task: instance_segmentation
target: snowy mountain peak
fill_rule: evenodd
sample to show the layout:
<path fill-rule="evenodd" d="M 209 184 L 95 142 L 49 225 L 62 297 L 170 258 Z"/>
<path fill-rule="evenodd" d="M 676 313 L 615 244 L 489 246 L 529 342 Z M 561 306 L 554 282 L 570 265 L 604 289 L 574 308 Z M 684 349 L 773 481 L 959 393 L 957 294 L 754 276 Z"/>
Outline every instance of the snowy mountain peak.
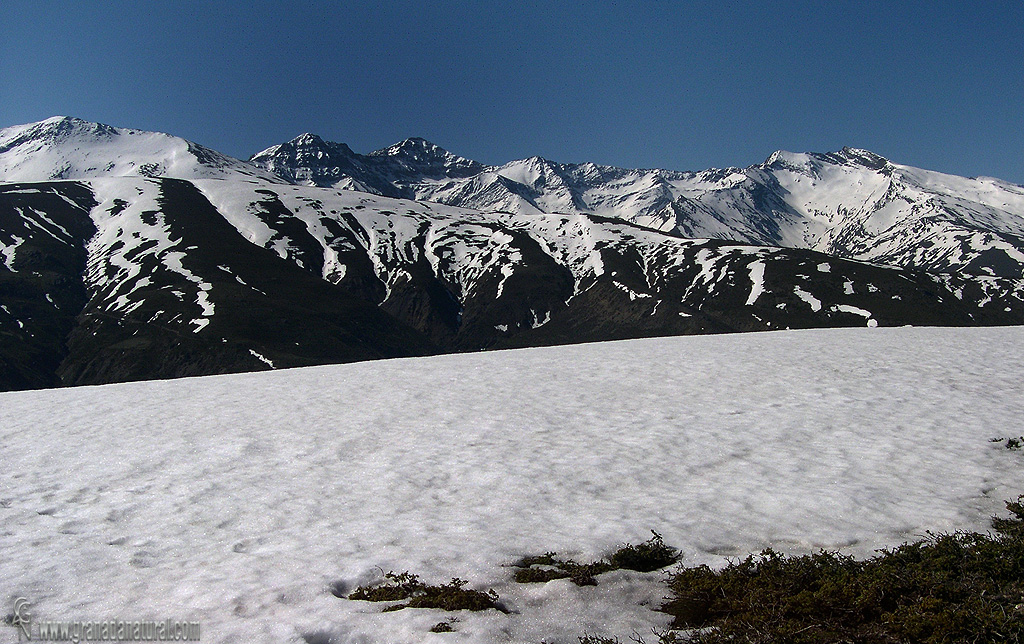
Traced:
<path fill-rule="evenodd" d="M 383 149 L 372 152 L 367 156 L 374 157 L 391 157 L 407 163 L 425 163 L 429 164 L 440 162 L 457 165 L 471 164 L 480 165 L 472 161 L 462 158 L 435 144 L 423 138 L 417 137 L 411 137 Z"/>
<path fill-rule="evenodd" d="M 423 138 L 419 137 L 411 137 L 383 149 L 372 152 L 368 156 L 414 157 L 431 156 L 454 157 L 450 152 Z"/>
<path fill-rule="evenodd" d="M 780 150 L 772 153 L 761 166 L 766 169 L 786 169 L 796 171 L 828 165 L 861 167 L 871 170 L 881 170 L 891 163 L 888 159 L 868 150 L 847 147 L 843 147 L 840 151 L 824 153 L 796 153 Z"/>
<path fill-rule="evenodd" d="M 271 147 L 253 156 L 251 160 L 271 157 L 282 154 L 303 155 L 319 159 L 340 156 L 348 158 L 356 155 L 347 144 L 326 141 L 316 134 L 306 132 L 283 144 Z"/>
<path fill-rule="evenodd" d="M 91 123 L 77 118 L 62 116 L 55 116 L 39 122 L 0 129 L 0 155 L 20 146 L 27 146 L 33 149 L 71 138 L 108 138 L 117 134 L 116 130 L 109 126 L 97 123 Z"/>
<path fill-rule="evenodd" d="M 777 150 L 772 153 L 769 156 L 762 165 L 766 167 L 782 163 L 792 163 L 794 153 L 783 150 Z"/>
<path fill-rule="evenodd" d="M 65 116 L 54 116 L 39 122 L 22 126 L 17 126 L 0 131 L 0 142 L 6 138 L 4 134 L 15 131 L 19 134 L 18 139 L 23 141 L 32 140 L 45 140 L 54 141 L 66 138 L 77 137 L 109 137 L 118 135 L 117 129 L 104 124 L 89 122 L 78 118 Z"/>
<path fill-rule="evenodd" d="M 541 190 L 557 187 L 564 187 L 565 182 L 559 170 L 558 165 L 540 156 L 534 156 L 508 163 L 497 170 L 499 174 L 531 188 Z"/>
<path fill-rule="evenodd" d="M 836 153 L 823 155 L 827 158 L 839 160 L 848 164 L 857 165 L 874 170 L 880 170 L 889 164 L 889 160 L 884 157 L 867 150 L 848 147 L 844 147 L 842 150 Z"/>
<path fill-rule="evenodd" d="M 283 145 L 295 148 L 326 148 L 331 147 L 322 138 L 315 134 L 307 132 L 296 137 L 289 141 Z M 276 149 L 280 149 L 281 146 L 275 146 Z"/>
<path fill-rule="evenodd" d="M 162 133 L 115 127 L 67 116 L 55 116 L 39 122 L 0 129 L 0 181 L 28 181 L 128 176 L 169 177 L 186 179 L 201 178 L 257 178 L 264 181 L 281 182 L 276 176 L 245 163 L 181 138 Z"/>
<path fill-rule="evenodd" d="M 269 171 L 291 182 L 324 187 L 344 181 L 350 189 L 369 190 L 363 183 L 350 181 L 353 176 L 361 173 L 362 169 L 357 155 L 345 144 L 326 141 L 316 134 L 306 132 L 285 143 L 268 148 L 252 156 L 249 161 L 254 165 Z"/>
<path fill-rule="evenodd" d="M 312 133 L 306 132 L 294 138 L 291 143 L 299 145 L 323 144 L 325 143 L 323 139 L 317 135 Z"/>
<path fill-rule="evenodd" d="M 367 156 L 368 160 L 381 162 L 381 171 L 387 174 L 392 174 L 399 178 L 418 175 L 434 178 L 449 177 L 466 177 L 482 172 L 486 168 L 477 162 L 458 156 L 423 138 L 413 137 L 404 140 L 386 148 L 372 152 Z"/>

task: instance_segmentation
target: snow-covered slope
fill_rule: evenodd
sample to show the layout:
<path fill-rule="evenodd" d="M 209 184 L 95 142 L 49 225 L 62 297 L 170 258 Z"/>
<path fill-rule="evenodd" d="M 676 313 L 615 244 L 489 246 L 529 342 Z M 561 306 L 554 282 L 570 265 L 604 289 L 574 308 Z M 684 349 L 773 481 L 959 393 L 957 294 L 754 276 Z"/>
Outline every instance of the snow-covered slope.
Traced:
<path fill-rule="evenodd" d="M 37 123 L 0 129 L 0 181 L 39 181 L 127 176 L 169 177 L 186 179 L 205 178 L 257 179 L 272 182 L 280 182 L 276 175 L 186 140 L 166 134 L 114 127 L 69 117 L 56 116 Z"/>
<path fill-rule="evenodd" d="M 326 148 L 344 151 L 344 163 L 320 152 L 298 155 L 288 152 L 309 145 L 308 134 L 255 155 L 251 161 L 286 178 L 315 185 L 358 189 L 458 206 L 530 214 L 540 213 L 593 214 L 619 218 L 687 238 L 715 238 L 753 244 L 815 249 L 842 257 L 899 266 L 1019 278 L 1024 274 L 1024 187 L 989 178 L 967 179 L 895 164 L 868 151 L 847 148 L 830 154 L 775 153 L 764 163 L 746 168 L 711 169 L 699 172 L 624 169 L 592 164 L 560 164 L 536 156 L 500 166 L 482 166 L 416 138 L 366 156 L 355 154 L 346 145 L 318 142 Z M 434 154 L 405 154 L 400 170 L 379 162 L 425 146 Z"/>
<path fill-rule="evenodd" d="M 893 265 L 912 266 L 941 271 L 955 269 L 973 273 L 1021 277 L 1024 264 L 1024 187 L 989 178 L 968 179 L 899 165 L 865 151 L 848 149 L 829 155 L 776 153 L 765 164 L 750 171 L 751 180 L 780 187 L 787 207 L 796 215 L 789 226 L 779 232 L 782 245 L 802 246 L 837 255 Z"/>
<path fill-rule="evenodd" d="M 665 595 L 660 573 L 608 573 L 593 587 L 575 587 L 567 579 L 534 585 L 515 584 L 508 566 L 521 556 L 552 551 L 582 559 L 603 556 L 625 541 L 644 541 L 652 528 L 682 550 L 684 564 L 718 563 L 767 546 L 795 554 L 839 547 L 858 556 L 924 536 L 926 530 L 985 529 L 1004 501 L 1024 492 L 1021 455 L 988 440 L 1017 433 L 1024 413 L 1024 328 L 984 329 L 840 329 L 658 339 L 366 363 L 265 373 L 0 394 L 0 574 L 8 596 L 28 598 L 34 619 L 177 619 L 201 621 L 203 642 L 406 644 L 457 640 L 469 644 L 576 644 L 583 633 L 620 639 L 668 624 L 654 609 Z M 494 588 L 509 612 L 458 613 L 454 634 L 428 632 L 451 614 L 421 608 L 382 613 L 382 606 L 335 597 L 391 571 L 411 571 L 433 584 L 459 576 L 478 589 Z"/>

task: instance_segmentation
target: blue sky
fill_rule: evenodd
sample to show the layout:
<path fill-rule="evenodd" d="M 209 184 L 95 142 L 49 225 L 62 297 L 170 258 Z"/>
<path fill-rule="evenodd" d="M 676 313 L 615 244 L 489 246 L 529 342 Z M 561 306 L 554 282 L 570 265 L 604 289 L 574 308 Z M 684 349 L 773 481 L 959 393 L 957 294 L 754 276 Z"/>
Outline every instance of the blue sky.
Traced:
<path fill-rule="evenodd" d="M 846 145 L 870 149 L 900 163 L 965 175 L 991 175 L 1024 184 L 1024 2 L 871 1 L 785 2 L 385 2 L 381 4 L 332 2 L 29 2 L 6 0 L 0 4 L 0 128 L 63 114 L 116 125 L 171 132 L 241 158 L 309 130 L 365 153 L 411 136 L 422 136 L 456 153 L 490 164 L 537 154 L 561 162 L 591 161 L 628 167 L 661 167 L 684 170 L 759 163 L 774 150 L 831 151 Z"/>

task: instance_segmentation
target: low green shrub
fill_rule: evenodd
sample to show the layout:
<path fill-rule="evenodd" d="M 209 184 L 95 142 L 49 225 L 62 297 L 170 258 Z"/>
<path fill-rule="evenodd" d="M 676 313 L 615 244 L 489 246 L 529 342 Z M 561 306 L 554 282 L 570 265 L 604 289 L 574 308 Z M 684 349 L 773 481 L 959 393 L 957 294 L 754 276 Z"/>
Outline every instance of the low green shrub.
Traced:
<path fill-rule="evenodd" d="M 993 519 L 994 535 L 963 532 L 937 535 L 887 551 L 863 562 L 832 551 L 787 558 L 769 549 L 716 571 L 706 566 L 676 570 L 670 579 L 671 597 L 661 609 L 674 616 L 673 628 L 696 628 L 689 641 L 699 644 L 785 642 L 795 644 L 819 644 L 841 642 L 872 644 L 1024 641 L 1024 504 L 1019 500 L 1005 504 L 1014 517 Z"/>
<path fill-rule="evenodd" d="M 423 592 L 412 597 L 408 603 L 401 608 L 437 608 L 448 611 L 462 610 L 479 611 L 498 607 L 496 603 L 498 599 L 497 593 L 492 590 L 484 592 L 463 588 L 468 582 L 454 577 L 448 584 L 437 586 L 425 586 Z"/>
<path fill-rule="evenodd" d="M 578 638 L 579 644 L 621 644 L 620 640 L 616 638 L 605 637 L 586 634 Z"/>
<path fill-rule="evenodd" d="M 406 599 L 425 591 L 426 585 L 421 582 L 417 576 L 408 572 L 397 573 L 390 571 L 384 575 L 386 582 L 375 586 L 360 586 L 348 596 L 348 599 L 377 602 L 396 601 Z"/>
<path fill-rule="evenodd" d="M 655 639 L 651 640 L 651 644 L 683 644 L 683 640 L 677 633 L 670 631 L 661 631 L 651 628 L 652 635 Z M 579 644 L 623 644 L 619 638 L 615 637 L 596 636 L 588 634 L 578 637 Z M 647 640 L 639 633 L 634 631 L 629 641 L 635 644 L 647 644 Z"/>
<path fill-rule="evenodd" d="M 492 590 L 484 592 L 464 588 L 468 582 L 454 577 L 449 583 L 435 586 L 425 584 L 415 575 L 408 572 L 397 573 L 387 572 L 384 583 L 374 586 L 360 586 L 347 599 L 380 602 L 408 600 L 404 603 L 390 606 L 384 611 L 394 611 L 406 608 L 436 608 L 448 611 L 463 610 L 479 611 L 491 608 L 501 609 L 497 603 L 498 595 Z"/>
<path fill-rule="evenodd" d="M 553 552 L 526 557 L 516 563 L 515 581 L 519 583 L 541 583 L 557 579 L 567 578 L 578 586 L 597 585 L 596 576 L 603 573 L 619 569 L 625 569 L 648 572 L 660 569 L 678 562 L 680 558 L 680 551 L 665 544 L 660 534 L 652 530 L 652 538 L 640 544 L 625 544 L 605 559 L 585 564 L 579 563 L 571 559 L 561 559 Z"/>
<path fill-rule="evenodd" d="M 652 538 L 640 544 L 625 544 L 608 558 L 610 565 L 617 569 L 627 569 L 642 572 L 649 572 L 663 568 L 676 563 L 680 560 L 680 553 L 677 549 L 665 544 L 661 535 L 652 530 Z"/>
<path fill-rule="evenodd" d="M 1004 447 L 1009 450 L 1014 451 L 1019 451 L 1024 445 L 1024 436 L 1012 437 L 1007 438 L 1001 437 L 993 438 L 988 442 L 997 443 L 1005 443 Z"/>
<path fill-rule="evenodd" d="M 458 621 L 456 617 L 451 619 L 442 621 L 436 624 L 429 629 L 430 632 L 439 633 L 455 632 L 454 624 Z"/>
<path fill-rule="evenodd" d="M 517 583 L 542 583 L 556 579 L 567 578 L 578 586 L 590 586 L 598 584 L 594 576 L 613 569 L 609 563 L 603 560 L 586 564 L 581 564 L 571 559 L 561 559 L 554 553 L 550 552 L 543 555 L 526 557 L 515 564 L 517 568 L 514 578 Z"/>

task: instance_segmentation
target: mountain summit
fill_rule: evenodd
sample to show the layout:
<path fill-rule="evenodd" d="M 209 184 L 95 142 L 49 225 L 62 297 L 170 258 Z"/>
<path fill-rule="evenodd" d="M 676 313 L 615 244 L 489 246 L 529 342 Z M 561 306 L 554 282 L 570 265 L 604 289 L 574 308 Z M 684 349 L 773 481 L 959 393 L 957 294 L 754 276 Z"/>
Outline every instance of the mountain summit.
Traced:
<path fill-rule="evenodd" d="M 114 127 L 70 117 L 56 116 L 37 123 L 11 127 L 0 130 L 0 181 L 34 181 L 50 179 L 76 179 L 125 176 L 160 176 L 186 179 L 201 178 L 236 178 L 280 182 L 274 174 L 184 139 L 161 133 Z"/>
<path fill-rule="evenodd" d="M 424 177 L 434 179 L 470 177 L 482 171 L 484 166 L 476 162 L 455 155 L 423 138 L 410 138 L 386 148 L 370 153 L 369 157 L 385 161 L 383 170 L 395 177 L 398 181 L 411 179 L 417 182 Z"/>
<path fill-rule="evenodd" d="M 271 147 L 254 155 L 249 161 L 292 182 L 308 185 L 359 190 L 387 196 L 415 198 L 415 191 L 410 191 L 409 185 L 425 180 L 472 177 L 485 169 L 481 164 L 457 156 L 422 138 L 410 138 L 367 155 L 356 154 L 344 143 L 327 142 L 315 135 L 306 133 L 286 143 Z"/>

